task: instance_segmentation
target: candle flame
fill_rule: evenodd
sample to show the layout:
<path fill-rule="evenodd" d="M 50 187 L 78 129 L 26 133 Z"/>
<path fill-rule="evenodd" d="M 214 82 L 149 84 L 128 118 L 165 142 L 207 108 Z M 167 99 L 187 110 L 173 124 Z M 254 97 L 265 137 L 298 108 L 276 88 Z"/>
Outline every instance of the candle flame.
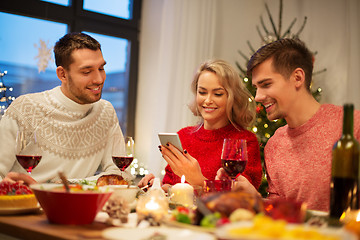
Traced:
<path fill-rule="evenodd" d="M 150 201 L 145 204 L 145 208 L 149 210 L 156 210 L 160 208 L 159 204 L 158 203 L 153 200 L 155 199 L 151 199 Z"/>
<path fill-rule="evenodd" d="M 185 176 L 183 174 L 181 178 L 181 183 L 185 183 Z"/>
<path fill-rule="evenodd" d="M 360 210 L 357 215 L 356 220 L 358 222 L 360 222 Z"/>

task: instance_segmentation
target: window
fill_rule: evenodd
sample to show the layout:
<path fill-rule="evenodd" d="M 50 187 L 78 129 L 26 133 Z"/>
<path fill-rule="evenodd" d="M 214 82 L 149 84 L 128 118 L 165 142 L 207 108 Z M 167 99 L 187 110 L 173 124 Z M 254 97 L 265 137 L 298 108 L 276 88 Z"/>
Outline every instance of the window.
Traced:
<path fill-rule="evenodd" d="M 43 1 L 57 4 L 65 6 L 69 6 L 69 0 L 41 0 Z"/>
<path fill-rule="evenodd" d="M 38 65 L 38 59 L 39 49 L 47 49 L 52 48 L 57 40 L 67 32 L 85 32 L 98 40 L 101 44 L 104 57 L 107 62 L 105 68 L 107 75 L 104 87 L 103 98 L 111 102 L 116 110 L 124 135 L 134 136 L 134 132 L 138 60 L 138 51 L 139 45 L 138 41 L 141 0 L 106 0 L 102 1 L 94 0 L 49 0 L 45 1 L 31 0 L 0 1 L 0 22 L 4 23 L 0 32 L 0 42 L 2 49 L 0 56 L 0 72 L 7 70 L 7 75 L 2 78 L 7 87 L 13 87 L 12 95 L 16 97 L 22 94 L 50 89 L 60 84 L 56 76 L 54 58 L 52 50 L 47 68 L 43 71 L 39 72 L 43 66 Z"/>
<path fill-rule="evenodd" d="M 127 19 L 131 19 L 131 14 L 132 10 L 131 1 L 129 0 L 101 0 L 103 1 L 95 0 L 84 0 L 84 8 L 85 10 L 92 11 L 104 14 L 122 18 Z"/>
<path fill-rule="evenodd" d="M 33 18 L 16 15 L 0 12 L 0 22 L 6 23 L 2 29 L 0 41 L 2 48 L 0 56 L 0 72 L 7 71 L 7 75 L 3 79 L 5 85 L 13 88 L 11 95 L 16 97 L 23 94 L 37 92 L 47 90 L 59 85 L 60 80 L 56 77 L 56 67 L 53 58 L 53 54 L 51 49 L 58 38 L 66 33 L 67 28 L 66 24 L 64 24 Z M 51 53 L 48 65 L 46 71 L 39 73 L 38 69 L 38 49 L 48 47 Z M 37 29 L 37 31 L 32 30 Z"/>

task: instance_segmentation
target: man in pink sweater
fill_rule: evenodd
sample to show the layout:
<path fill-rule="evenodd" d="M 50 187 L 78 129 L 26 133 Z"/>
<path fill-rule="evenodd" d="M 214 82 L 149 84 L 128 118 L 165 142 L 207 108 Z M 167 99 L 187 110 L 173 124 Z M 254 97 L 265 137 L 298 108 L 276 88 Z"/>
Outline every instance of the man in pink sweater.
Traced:
<path fill-rule="evenodd" d="M 279 128 L 266 144 L 264 152 L 268 183 L 268 198 L 276 198 L 291 199 L 306 203 L 308 209 L 328 211 L 330 203 L 330 187 L 332 152 L 333 145 L 340 137 L 342 133 L 342 126 L 343 112 L 342 107 L 329 104 L 322 105 L 315 100 L 310 91 L 313 67 L 313 56 L 304 43 L 297 39 L 281 39 L 262 47 L 253 55 L 248 64 L 248 76 L 252 76 L 252 83 L 257 89 L 255 100 L 263 104 L 266 109 L 268 119 L 273 120 L 284 118 L 288 124 L 283 127 Z M 360 140 L 360 111 L 354 111 L 354 136 Z M 256 193 L 256 191 L 246 179 L 239 176 L 237 187 Z M 223 169 L 219 169 L 217 178 L 222 178 L 225 174 Z"/>

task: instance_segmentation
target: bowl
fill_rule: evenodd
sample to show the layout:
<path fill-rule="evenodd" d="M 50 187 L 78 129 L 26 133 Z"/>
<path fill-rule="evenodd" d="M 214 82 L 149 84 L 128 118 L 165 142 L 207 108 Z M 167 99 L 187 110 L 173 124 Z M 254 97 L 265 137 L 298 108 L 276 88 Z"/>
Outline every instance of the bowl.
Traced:
<path fill-rule="evenodd" d="M 136 199 L 137 195 L 140 190 L 140 188 L 134 185 L 129 185 L 131 186 L 125 185 L 106 185 L 101 187 L 100 186 L 100 190 L 104 192 L 112 192 L 112 197 L 120 196 L 125 199 L 128 203 L 128 204 L 132 204 Z"/>
<path fill-rule="evenodd" d="M 54 189 L 64 186 L 61 184 L 43 183 L 45 184 L 34 184 L 30 186 L 47 217 L 50 222 L 60 224 L 72 224 L 74 225 L 91 224 L 94 220 L 97 214 L 112 194 L 112 192 L 92 191 L 65 192 L 65 190 Z"/>

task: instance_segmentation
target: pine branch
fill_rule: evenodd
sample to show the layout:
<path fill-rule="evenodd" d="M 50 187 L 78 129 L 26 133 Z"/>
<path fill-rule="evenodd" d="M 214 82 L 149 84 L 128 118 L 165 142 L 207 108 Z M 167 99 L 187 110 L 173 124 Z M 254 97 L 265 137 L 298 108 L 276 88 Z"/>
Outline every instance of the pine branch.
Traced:
<path fill-rule="evenodd" d="M 301 27 L 297 33 L 295 35 L 296 37 L 300 37 L 299 36 L 303 30 L 305 26 L 307 21 L 307 17 L 305 15 L 304 20 L 304 21 Z"/>
<path fill-rule="evenodd" d="M 280 4 L 279 15 L 279 23 L 278 32 L 279 36 L 281 35 L 282 21 L 283 4 L 283 0 L 280 0 Z"/>
<path fill-rule="evenodd" d="M 274 31 L 274 33 L 278 40 L 280 37 L 276 29 L 276 27 L 273 20 L 272 16 L 268 7 L 267 3 L 265 3 L 266 10 L 268 14 L 269 18 L 270 21 Z"/>
<path fill-rule="evenodd" d="M 313 75 L 314 76 L 324 72 L 328 70 L 325 68 L 324 69 L 314 72 Z"/>
<path fill-rule="evenodd" d="M 242 68 L 240 64 L 236 61 L 235 63 L 236 65 L 239 69 L 241 71 L 240 76 L 243 78 L 246 76 L 247 72 L 244 68 Z"/>
<path fill-rule="evenodd" d="M 249 60 L 249 57 L 244 54 L 244 53 L 239 50 L 238 49 L 238 53 L 247 61 Z"/>
<path fill-rule="evenodd" d="M 291 23 L 287 30 L 286 30 L 284 34 L 281 38 L 283 38 L 287 35 L 289 35 L 293 26 L 297 20 L 296 17 Z"/>
<path fill-rule="evenodd" d="M 270 34 L 269 33 L 269 32 L 266 27 L 264 23 L 263 18 L 261 15 L 260 18 L 261 24 L 264 30 L 266 35 Z"/>
<path fill-rule="evenodd" d="M 253 48 L 249 40 L 247 40 L 247 43 L 249 47 L 253 54 L 254 53 L 255 53 L 256 50 Z"/>
<path fill-rule="evenodd" d="M 259 27 L 257 25 L 256 28 L 261 40 L 263 40 L 265 38 L 260 31 Z"/>

